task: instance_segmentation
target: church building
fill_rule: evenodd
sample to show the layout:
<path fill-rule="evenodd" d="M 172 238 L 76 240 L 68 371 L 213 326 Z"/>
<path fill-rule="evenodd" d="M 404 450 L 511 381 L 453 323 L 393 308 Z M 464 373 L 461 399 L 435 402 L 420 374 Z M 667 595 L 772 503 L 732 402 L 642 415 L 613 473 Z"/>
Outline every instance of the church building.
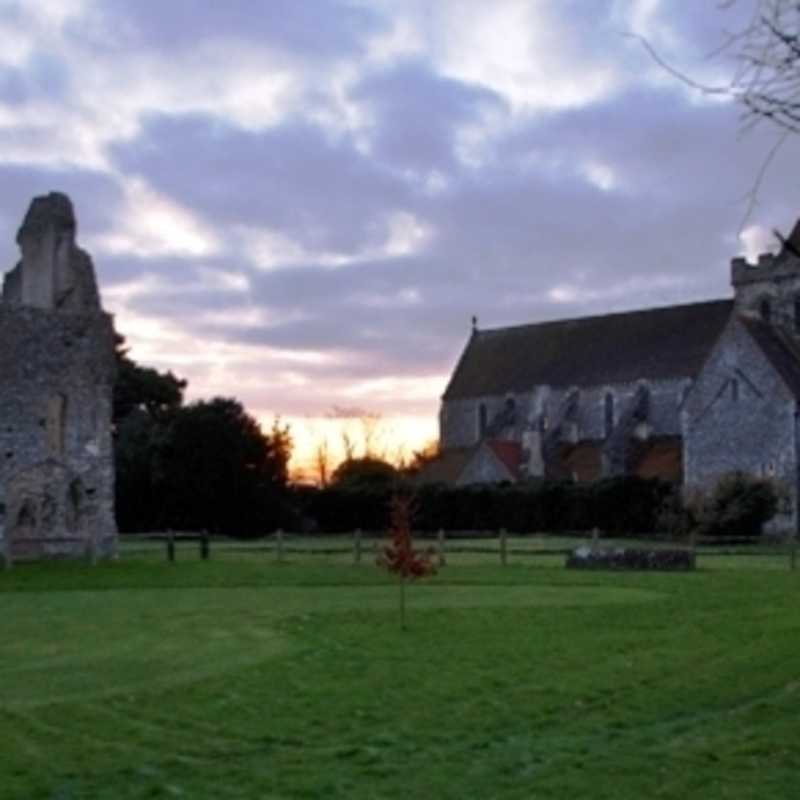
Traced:
<path fill-rule="evenodd" d="M 431 466 L 426 478 L 461 485 L 484 482 L 515 482 L 537 477 L 583 481 L 618 475 L 657 477 L 693 488 L 707 488 L 733 469 L 777 480 L 786 498 L 775 526 L 796 531 L 800 445 L 797 414 L 800 408 L 800 221 L 777 255 L 762 254 L 755 266 L 738 257 L 730 263 L 734 298 L 487 330 L 474 328 L 442 398 L 440 417 L 441 458 Z"/>

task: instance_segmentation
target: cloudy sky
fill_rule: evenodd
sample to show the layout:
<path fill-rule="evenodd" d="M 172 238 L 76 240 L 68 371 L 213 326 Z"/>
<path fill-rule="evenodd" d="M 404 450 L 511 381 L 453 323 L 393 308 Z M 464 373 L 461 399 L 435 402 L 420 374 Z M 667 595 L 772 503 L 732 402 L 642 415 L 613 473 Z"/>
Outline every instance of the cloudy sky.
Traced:
<path fill-rule="evenodd" d="M 717 0 L 138 0 L 0 0 L 0 250 L 6 270 L 18 259 L 13 236 L 32 195 L 55 189 L 71 194 L 79 218 L 79 241 L 94 257 L 104 301 L 139 362 L 174 371 L 190 380 L 190 397 L 236 396 L 267 425 L 275 413 L 290 421 L 303 454 L 310 436 L 332 435 L 328 415 L 359 408 L 381 416 L 393 449 L 401 439 L 409 449 L 434 433 L 439 396 L 469 333 L 472 314 L 486 327 L 728 296 L 728 259 L 768 244 L 772 227 L 787 230 L 800 212 L 797 141 L 788 139 L 772 163 L 747 219 L 748 195 L 776 135 L 766 127 L 743 134 L 736 105 L 692 90 L 665 72 L 628 33 L 644 35 L 668 62 L 710 84 L 729 78 L 731 62 L 709 55 L 752 9 L 752 0 L 722 11 Z"/>

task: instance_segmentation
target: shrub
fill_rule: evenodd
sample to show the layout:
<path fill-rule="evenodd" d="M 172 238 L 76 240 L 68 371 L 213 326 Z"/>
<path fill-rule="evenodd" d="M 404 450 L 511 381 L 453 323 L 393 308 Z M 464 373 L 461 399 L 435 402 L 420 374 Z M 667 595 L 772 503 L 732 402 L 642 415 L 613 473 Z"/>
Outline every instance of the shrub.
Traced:
<path fill-rule="evenodd" d="M 761 534 L 763 526 L 778 511 L 779 493 L 774 481 L 754 477 L 739 471 L 723 475 L 709 494 L 696 493 L 687 503 L 687 507 L 694 521 L 697 533 L 709 536 L 735 535 L 744 536 L 757 536 Z"/>

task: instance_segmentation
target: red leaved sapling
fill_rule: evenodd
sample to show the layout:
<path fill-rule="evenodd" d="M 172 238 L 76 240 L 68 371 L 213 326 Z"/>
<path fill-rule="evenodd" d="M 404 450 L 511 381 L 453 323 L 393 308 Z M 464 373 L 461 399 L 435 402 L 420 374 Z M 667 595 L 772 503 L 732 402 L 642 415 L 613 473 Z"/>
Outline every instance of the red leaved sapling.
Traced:
<path fill-rule="evenodd" d="M 425 577 L 436 573 L 436 567 L 433 561 L 434 549 L 418 550 L 414 548 L 411 532 L 411 523 L 414 503 L 412 497 L 396 494 L 390 500 L 390 528 L 391 540 L 383 549 L 377 560 L 378 564 L 397 576 L 399 580 L 401 629 L 405 631 L 405 590 L 407 582 Z"/>

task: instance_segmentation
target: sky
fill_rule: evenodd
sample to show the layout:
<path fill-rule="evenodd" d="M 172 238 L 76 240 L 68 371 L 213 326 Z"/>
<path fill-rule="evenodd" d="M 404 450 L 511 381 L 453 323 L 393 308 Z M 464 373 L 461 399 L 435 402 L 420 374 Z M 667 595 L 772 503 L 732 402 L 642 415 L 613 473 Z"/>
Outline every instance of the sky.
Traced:
<path fill-rule="evenodd" d="M 233 395 L 268 428 L 275 415 L 291 425 L 296 444 L 294 469 L 306 467 L 318 442 L 339 451 L 342 431 L 363 444 L 363 416 L 370 415 L 373 445 L 395 459 L 436 436 L 439 399 L 469 335 L 473 314 L 485 328 L 729 296 L 729 260 L 774 247 L 773 228 L 788 232 L 800 213 L 797 139 L 787 138 L 758 181 L 777 134 L 765 124 L 746 131 L 735 102 L 691 89 L 660 66 L 632 34 L 644 37 L 666 62 L 713 86 L 729 80 L 734 63 L 716 48 L 753 12 L 751 0 L 576 0 L 90 0 L 0 1 L 0 256 L 5 270 L 19 259 L 14 236 L 32 196 L 57 189 L 71 195 L 79 222 L 79 242 L 93 257 L 104 302 L 139 363 L 173 371 L 189 380 L 188 400 Z"/>

